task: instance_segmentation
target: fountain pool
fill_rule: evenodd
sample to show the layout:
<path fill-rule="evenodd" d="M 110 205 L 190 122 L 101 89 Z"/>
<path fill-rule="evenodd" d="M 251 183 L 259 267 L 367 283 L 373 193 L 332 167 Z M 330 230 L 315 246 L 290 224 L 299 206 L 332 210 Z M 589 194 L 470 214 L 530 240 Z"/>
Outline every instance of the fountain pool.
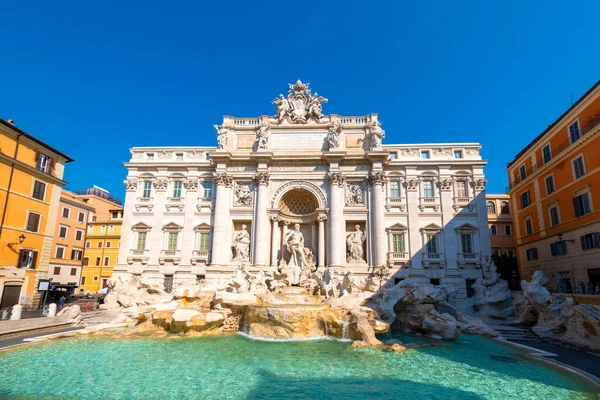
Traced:
<path fill-rule="evenodd" d="M 52 342 L 0 353 L 0 398 L 5 399 L 195 399 L 281 399 L 332 398 L 357 399 L 488 399 L 597 399 L 595 387 L 575 375 L 525 359 L 519 351 L 481 337 L 463 335 L 459 342 L 446 342 L 444 347 L 430 347 L 399 354 L 372 349 L 352 349 L 345 343 L 332 340 L 319 340 L 281 343 L 250 340 L 238 335 L 216 337 L 180 338 L 175 340 L 125 339 L 118 340 L 99 337 L 83 337 Z M 413 339 L 402 336 L 405 342 Z"/>

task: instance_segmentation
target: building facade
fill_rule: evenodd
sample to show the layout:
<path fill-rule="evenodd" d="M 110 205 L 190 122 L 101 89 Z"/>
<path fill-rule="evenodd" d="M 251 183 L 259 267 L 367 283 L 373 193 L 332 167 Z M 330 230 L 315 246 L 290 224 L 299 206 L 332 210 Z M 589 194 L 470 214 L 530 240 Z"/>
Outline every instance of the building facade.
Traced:
<path fill-rule="evenodd" d="M 108 211 L 108 217 L 104 219 L 97 219 L 88 223 L 83 258 L 83 265 L 81 277 L 79 284 L 79 293 L 85 293 L 89 292 L 95 293 L 107 286 L 107 280 L 112 277 L 113 269 L 116 265 L 119 252 L 123 214 L 123 208 L 113 205 L 113 209 Z"/>
<path fill-rule="evenodd" d="M 516 247 L 514 237 L 514 233 L 512 217 L 509 204 L 510 200 L 510 196 L 503 194 L 486 194 L 486 203 L 488 219 L 488 224 L 490 232 L 490 241 L 492 254 L 496 255 L 505 254 L 509 255 L 511 254 L 516 256 Z"/>
<path fill-rule="evenodd" d="M 71 294 L 75 292 L 80 280 L 87 224 L 95 210 L 71 192 L 62 189 L 60 199 L 57 220 L 51 254 L 48 276 L 52 283 L 52 289 L 63 291 L 67 294 Z"/>
<path fill-rule="evenodd" d="M 392 282 L 410 277 L 425 282 L 457 287 L 459 297 L 466 297 L 468 288 L 481 274 L 481 266 L 490 260 L 490 245 L 486 211 L 484 165 L 478 143 L 386 145 L 381 142 L 384 135 L 377 114 L 355 117 L 321 114 L 323 97 L 311 93 L 309 86 L 299 81 L 290 86 L 287 98 L 282 95 L 275 99 L 278 115 L 252 118 L 224 117 L 222 125 L 217 127 L 217 147 L 132 148 L 127 175 L 121 250 L 115 275 L 135 274 L 164 285 L 167 290 L 181 283 L 190 283 L 202 278 L 228 277 L 242 263 L 254 270 L 276 270 L 292 263 L 314 263 L 314 267 L 334 266 L 341 272 L 351 270 L 361 279 L 385 265 L 391 267 Z"/>
<path fill-rule="evenodd" d="M 18 303 L 26 307 L 33 307 L 38 305 L 40 297 L 37 287 L 38 280 L 47 278 L 61 189 L 66 184 L 63 180 L 64 165 L 72 159 L 15 126 L 13 122 L 0 119 L 0 308 L 10 307 Z"/>
<path fill-rule="evenodd" d="M 600 282 L 600 80 L 561 116 L 521 151 L 507 167 L 510 185 L 508 189 L 516 236 L 518 260 L 522 278 L 529 279 L 535 270 L 542 270 L 551 279 L 550 286 L 560 292 L 575 292 L 592 293 Z"/>

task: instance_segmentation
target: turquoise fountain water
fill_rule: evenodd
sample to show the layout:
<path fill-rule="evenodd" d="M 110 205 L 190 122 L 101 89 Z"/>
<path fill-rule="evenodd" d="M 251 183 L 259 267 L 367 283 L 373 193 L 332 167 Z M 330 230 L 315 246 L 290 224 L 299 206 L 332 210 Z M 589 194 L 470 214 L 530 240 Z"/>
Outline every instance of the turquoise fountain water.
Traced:
<path fill-rule="evenodd" d="M 350 349 L 348 344 L 332 340 L 280 343 L 255 341 L 236 335 L 219 337 L 189 338 L 173 340 L 86 338 L 71 339 L 0 353 L 0 399 L 280 399 L 332 398 L 355 399 L 553 399 L 597 399 L 594 386 L 569 373 L 526 360 L 513 349 L 483 338 L 463 335 L 458 343 L 448 342 L 444 348 L 425 348 L 400 354 L 371 349 Z"/>

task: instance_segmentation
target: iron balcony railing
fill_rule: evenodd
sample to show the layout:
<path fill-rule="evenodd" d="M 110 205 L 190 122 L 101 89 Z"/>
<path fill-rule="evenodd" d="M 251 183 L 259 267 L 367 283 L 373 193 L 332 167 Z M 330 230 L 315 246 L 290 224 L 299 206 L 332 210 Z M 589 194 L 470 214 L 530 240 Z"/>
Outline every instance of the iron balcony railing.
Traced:
<path fill-rule="evenodd" d="M 513 188 L 523 180 L 530 176 L 551 160 L 555 158 L 564 151 L 582 138 L 600 124 L 600 114 L 597 114 L 583 124 L 580 129 L 580 137 L 575 142 L 571 142 L 569 137 L 559 145 L 551 149 L 551 155 L 550 159 L 546 161 L 542 154 L 542 158 L 526 170 L 524 179 L 520 175 L 520 170 L 516 171 L 518 175 L 509 184 L 504 191 L 507 192 Z"/>

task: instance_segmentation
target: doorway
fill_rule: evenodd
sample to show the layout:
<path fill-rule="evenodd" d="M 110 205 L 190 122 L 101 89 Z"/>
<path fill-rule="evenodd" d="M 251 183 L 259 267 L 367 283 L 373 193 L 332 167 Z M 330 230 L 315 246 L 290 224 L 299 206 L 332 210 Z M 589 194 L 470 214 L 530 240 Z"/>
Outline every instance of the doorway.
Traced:
<path fill-rule="evenodd" d="M 19 303 L 20 294 L 22 286 L 20 285 L 5 285 L 0 302 L 0 309 L 9 308 Z"/>

